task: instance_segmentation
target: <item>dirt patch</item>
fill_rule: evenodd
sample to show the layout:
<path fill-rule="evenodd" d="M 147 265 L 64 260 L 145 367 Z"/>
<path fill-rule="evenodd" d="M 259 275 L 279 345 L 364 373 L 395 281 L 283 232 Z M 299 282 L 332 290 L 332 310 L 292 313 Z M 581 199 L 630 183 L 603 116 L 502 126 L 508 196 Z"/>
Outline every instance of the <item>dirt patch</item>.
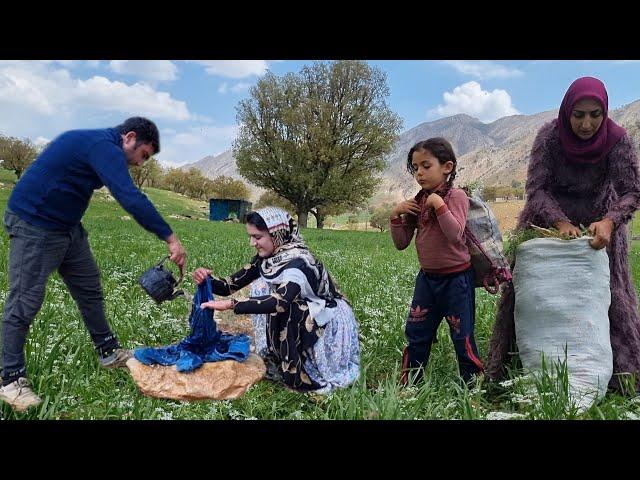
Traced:
<path fill-rule="evenodd" d="M 253 327 L 252 321 L 249 315 L 235 315 L 232 310 L 214 312 L 215 318 L 219 330 L 232 334 L 246 334 L 253 338 L 254 338 Z M 250 288 L 247 286 L 229 297 L 225 298 L 248 298 L 250 294 Z"/>
<path fill-rule="evenodd" d="M 512 200 L 514 201 L 500 202 L 487 202 L 496 217 L 500 229 L 503 234 L 514 230 L 517 224 L 518 217 L 524 206 L 525 202 L 524 200 Z"/>

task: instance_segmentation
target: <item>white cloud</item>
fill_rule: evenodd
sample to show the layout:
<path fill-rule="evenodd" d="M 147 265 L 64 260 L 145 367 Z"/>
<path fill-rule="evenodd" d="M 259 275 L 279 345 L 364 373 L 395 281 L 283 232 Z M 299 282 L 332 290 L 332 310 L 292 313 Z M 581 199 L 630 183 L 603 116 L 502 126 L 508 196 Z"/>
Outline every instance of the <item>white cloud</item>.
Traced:
<path fill-rule="evenodd" d="M 459 86 L 455 87 L 452 92 L 444 92 L 443 97 L 444 101 L 444 105 L 440 105 L 436 108 L 429 111 L 427 115 L 448 116 L 464 113 L 472 116 L 484 122 L 491 122 L 499 118 L 520 113 L 512 104 L 511 98 L 507 91 L 499 89 L 495 89 L 491 92 L 482 90 L 481 85 L 474 81 L 471 81 Z"/>
<path fill-rule="evenodd" d="M 87 60 L 86 63 L 87 66 L 91 68 L 98 68 L 102 65 L 100 60 Z"/>
<path fill-rule="evenodd" d="M 178 145 L 184 146 L 201 145 L 203 142 L 202 138 L 197 136 L 192 133 L 178 133 L 173 138 L 173 142 Z"/>
<path fill-rule="evenodd" d="M 173 62 L 166 60 L 111 60 L 108 67 L 114 72 L 125 75 L 129 75 L 153 81 L 171 81 L 177 79 L 177 67 Z"/>
<path fill-rule="evenodd" d="M 237 83 L 230 87 L 226 81 L 219 86 L 217 91 L 222 94 L 226 94 L 230 92 L 233 93 L 240 93 L 248 90 L 252 84 L 247 82 L 241 82 Z"/>
<path fill-rule="evenodd" d="M 263 60 L 198 60 L 197 63 L 204 66 L 207 74 L 237 79 L 248 77 L 254 75 L 260 76 L 265 74 L 268 67 L 267 61 Z"/>
<path fill-rule="evenodd" d="M 97 109 L 104 112 L 118 112 L 126 114 L 146 115 L 163 119 L 181 121 L 191 119 L 185 102 L 174 99 L 169 93 L 156 90 L 147 84 L 137 83 L 131 85 L 118 81 L 112 81 L 102 76 L 94 76 L 86 80 L 72 77 L 67 70 L 58 68 L 54 65 L 41 62 L 10 63 L 0 63 L 0 111 L 7 112 L 6 108 L 12 107 L 21 112 L 20 117 L 39 115 L 51 117 L 69 117 L 76 113 L 90 109 Z"/>
<path fill-rule="evenodd" d="M 158 156 L 157 159 L 161 166 L 165 168 L 178 168 L 182 166 L 186 162 L 175 162 L 166 160 L 162 160 Z"/>
<path fill-rule="evenodd" d="M 17 62 L 0 65 L 0 106 L 7 104 L 19 104 L 25 109 L 35 111 L 35 113 L 46 115 L 53 115 L 56 109 L 55 104 L 57 100 L 67 96 L 68 92 L 64 88 L 58 88 L 64 85 L 69 85 L 71 78 L 67 70 L 55 70 L 43 75 L 44 68 L 34 63 L 29 63 L 26 68 L 22 68 Z"/>
<path fill-rule="evenodd" d="M 89 106 L 108 111 L 113 111 L 172 120 L 188 120 L 190 116 L 185 102 L 172 99 L 169 93 L 157 91 L 147 84 L 137 83 L 130 85 L 117 81 L 112 81 L 102 76 L 95 76 L 86 81 L 78 80 L 75 95 L 85 107 Z"/>
<path fill-rule="evenodd" d="M 194 113 L 190 113 L 190 119 L 195 122 L 204 123 L 210 124 L 213 123 L 213 119 L 211 117 L 204 115 Z"/>
<path fill-rule="evenodd" d="M 251 85 L 251 83 L 241 82 L 234 85 L 230 90 L 234 93 L 239 93 L 248 90 Z"/>
<path fill-rule="evenodd" d="M 444 61 L 444 63 L 454 68 L 464 74 L 474 76 L 482 80 L 492 78 L 510 78 L 522 76 L 523 72 L 515 68 L 508 67 L 491 61 L 475 61 L 453 60 L 451 61 Z"/>
<path fill-rule="evenodd" d="M 52 140 L 45 137 L 40 136 L 35 139 L 34 144 L 37 146 L 45 145 L 51 141 Z"/>
<path fill-rule="evenodd" d="M 205 138 L 218 139 L 227 139 L 234 140 L 238 132 L 239 128 L 238 125 L 226 125 L 228 126 L 216 127 L 218 126 L 195 127 L 194 130 L 198 130 Z"/>
<path fill-rule="evenodd" d="M 161 132 L 161 151 L 157 158 L 165 164 L 175 166 L 195 162 L 208 155 L 215 155 L 230 149 L 238 131 L 238 125 L 221 125 L 204 114 L 191 113 L 184 102 L 146 83 L 128 83 L 112 80 L 103 75 L 80 77 L 77 73 L 60 66 L 59 62 L 13 61 L 0 61 L 0 133 L 12 136 L 33 138 L 37 144 L 44 144 L 62 132 L 74 128 L 97 128 L 116 125 L 128 116 L 137 115 L 147 116 L 157 122 Z M 240 83 L 229 82 L 229 88 L 246 88 Z"/>
<path fill-rule="evenodd" d="M 239 129 L 237 125 L 216 126 L 206 125 L 192 127 L 186 130 L 161 137 L 161 151 L 157 157 L 159 161 L 165 164 L 173 166 L 179 166 L 198 161 L 206 156 L 215 155 L 230 149 Z"/>

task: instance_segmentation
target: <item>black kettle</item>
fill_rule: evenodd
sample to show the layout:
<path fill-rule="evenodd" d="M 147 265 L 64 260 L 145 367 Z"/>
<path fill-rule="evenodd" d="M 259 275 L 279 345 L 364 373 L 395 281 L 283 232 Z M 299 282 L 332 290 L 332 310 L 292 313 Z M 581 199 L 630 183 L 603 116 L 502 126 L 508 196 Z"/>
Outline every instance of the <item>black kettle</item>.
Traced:
<path fill-rule="evenodd" d="M 172 300 L 183 294 L 184 296 L 184 291 L 176 289 L 178 285 L 183 279 L 183 273 L 177 282 L 171 272 L 162 266 L 165 261 L 171 257 L 167 256 L 161 260 L 158 264 L 144 272 L 140 277 L 139 282 L 142 287 L 153 300 L 158 304 L 166 300 Z"/>

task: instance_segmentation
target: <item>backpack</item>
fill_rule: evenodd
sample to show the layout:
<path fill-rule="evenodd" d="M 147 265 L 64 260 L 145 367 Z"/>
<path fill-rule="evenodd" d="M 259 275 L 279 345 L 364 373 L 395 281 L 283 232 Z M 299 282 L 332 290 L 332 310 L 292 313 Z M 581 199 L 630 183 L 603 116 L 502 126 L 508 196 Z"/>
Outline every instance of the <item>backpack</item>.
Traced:
<path fill-rule="evenodd" d="M 489 293 L 496 294 L 501 283 L 510 282 L 512 277 L 509 265 L 503 253 L 503 240 L 495 216 L 487 204 L 479 196 L 471 194 L 468 188 L 462 188 L 469 200 L 469 207 L 465 229 L 465 238 L 471 257 L 471 262 L 474 268 L 476 277 L 476 287 L 484 287 Z"/>

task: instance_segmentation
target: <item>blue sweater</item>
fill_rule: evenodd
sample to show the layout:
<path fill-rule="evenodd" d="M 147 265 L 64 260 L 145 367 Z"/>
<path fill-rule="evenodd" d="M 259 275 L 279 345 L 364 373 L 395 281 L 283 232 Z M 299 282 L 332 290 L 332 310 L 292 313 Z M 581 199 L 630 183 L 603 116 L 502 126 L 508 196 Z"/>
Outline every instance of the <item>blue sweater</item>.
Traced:
<path fill-rule="evenodd" d="M 49 145 L 27 169 L 16 185 L 8 202 L 8 208 L 29 224 L 49 230 L 69 231 L 80 222 L 87 208 L 94 190 L 106 186 L 117 201 L 142 226 L 163 240 L 172 234 L 172 230 L 146 196 L 135 185 L 129 173 L 121 136 L 115 128 L 89 130 L 74 130 L 63 133 L 53 141 Z"/>

